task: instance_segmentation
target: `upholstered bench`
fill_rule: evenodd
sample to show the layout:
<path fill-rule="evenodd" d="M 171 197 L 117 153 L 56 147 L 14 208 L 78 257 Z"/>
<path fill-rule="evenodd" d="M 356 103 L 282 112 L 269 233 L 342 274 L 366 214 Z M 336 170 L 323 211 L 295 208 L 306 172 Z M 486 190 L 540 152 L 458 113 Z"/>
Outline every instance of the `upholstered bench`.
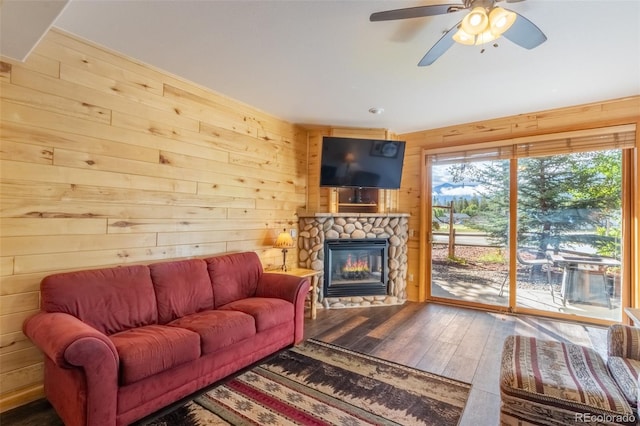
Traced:
<path fill-rule="evenodd" d="M 631 407 L 637 414 L 640 370 L 640 330 L 639 328 L 621 324 L 614 324 L 609 327 L 607 335 L 608 345 L 608 349 L 607 366 L 610 373 L 623 393 Z"/>
<path fill-rule="evenodd" d="M 635 425 L 635 416 L 627 400 L 610 375 L 603 360 L 595 350 L 579 345 L 519 336 L 510 336 L 504 341 L 500 378 L 501 408 L 501 425 L 560 425 L 585 424 L 612 425 Z"/>

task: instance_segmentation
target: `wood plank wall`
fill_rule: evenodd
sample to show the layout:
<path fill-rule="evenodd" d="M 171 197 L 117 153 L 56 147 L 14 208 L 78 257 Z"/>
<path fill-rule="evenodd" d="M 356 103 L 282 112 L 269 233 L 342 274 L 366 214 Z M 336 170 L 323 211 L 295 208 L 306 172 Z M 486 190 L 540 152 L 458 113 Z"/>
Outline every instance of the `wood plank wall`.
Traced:
<path fill-rule="evenodd" d="M 558 132 L 597 128 L 621 124 L 636 124 L 637 130 L 636 137 L 640 140 L 640 95 L 627 98 L 611 100 L 559 109 L 516 115 L 502 118 L 398 135 L 398 139 L 407 141 L 402 181 L 399 197 L 399 211 L 411 213 L 409 225 L 410 232 L 408 268 L 408 284 L 407 291 L 409 300 L 423 300 L 425 284 L 418 279 L 420 271 L 420 234 L 422 231 L 420 223 L 421 189 L 421 171 L 422 149 L 453 147 L 478 143 L 497 141 L 526 136 L 541 135 Z M 636 224 L 639 218 L 638 181 L 635 187 L 636 194 L 635 203 L 632 208 Z M 640 236 L 637 225 L 633 231 L 635 239 L 634 244 L 638 246 Z M 636 148 L 636 160 L 640 157 Z M 640 147 L 640 142 L 635 145 Z"/>
<path fill-rule="evenodd" d="M 305 208 L 307 188 L 307 131 L 298 127 L 153 68 L 85 42 L 57 30 L 50 31 L 25 64 L 4 58 L 0 64 L 1 122 L 0 291 L 0 412 L 42 396 L 42 355 L 20 332 L 24 319 L 39 309 L 39 280 L 54 272 L 137 263 L 149 263 L 171 258 L 200 257 L 218 253 L 249 250 L 258 252 L 265 267 L 280 266 L 281 252 L 271 247 L 279 230 L 297 227 L 296 210 Z M 295 250 L 287 259 L 293 265 L 297 256 Z"/>

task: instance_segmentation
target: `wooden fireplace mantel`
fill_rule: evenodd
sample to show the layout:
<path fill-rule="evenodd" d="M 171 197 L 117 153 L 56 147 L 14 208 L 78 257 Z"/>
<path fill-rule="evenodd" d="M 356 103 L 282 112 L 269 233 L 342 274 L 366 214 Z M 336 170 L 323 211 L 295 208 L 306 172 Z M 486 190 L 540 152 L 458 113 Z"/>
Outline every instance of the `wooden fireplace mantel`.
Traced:
<path fill-rule="evenodd" d="M 379 218 L 377 217 L 383 218 L 387 217 L 391 218 L 400 217 L 410 217 L 410 213 L 365 213 L 343 212 L 338 213 L 324 212 L 298 212 L 298 218 L 312 218 L 341 217 L 370 218 L 368 217 Z"/>

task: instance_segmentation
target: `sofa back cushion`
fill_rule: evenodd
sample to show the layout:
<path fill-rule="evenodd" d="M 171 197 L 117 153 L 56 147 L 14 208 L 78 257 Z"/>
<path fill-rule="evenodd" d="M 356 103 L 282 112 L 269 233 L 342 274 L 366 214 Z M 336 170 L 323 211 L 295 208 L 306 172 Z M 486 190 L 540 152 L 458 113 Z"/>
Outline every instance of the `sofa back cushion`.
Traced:
<path fill-rule="evenodd" d="M 258 282 L 262 276 L 263 270 L 262 265 L 256 253 L 252 252 L 243 252 L 224 255 L 205 259 L 208 266 L 209 274 L 213 288 L 214 304 L 216 308 L 231 302 L 249 297 L 253 297 L 256 291 Z"/>
<path fill-rule="evenodd" d="M 47 276 L 41 281 L 41 309 L 47 312 L 63 312 L 74 316 L 107 335 L 132 328 L 157 323 L 156 300 L 148 266 L 136 265 L 64 273 Z"/>
<path fill-rule="evenodd" d="M 178 318 L 204 310 L 213 308 L 213 292 L 207 269 L 207 264 L 201 259 L 189 259 L 191 260 L 172 261 L 153 264 L 149 266 L 156 294 L 158 309 L 158 320 L 160 324 L 165 324 Z"/>

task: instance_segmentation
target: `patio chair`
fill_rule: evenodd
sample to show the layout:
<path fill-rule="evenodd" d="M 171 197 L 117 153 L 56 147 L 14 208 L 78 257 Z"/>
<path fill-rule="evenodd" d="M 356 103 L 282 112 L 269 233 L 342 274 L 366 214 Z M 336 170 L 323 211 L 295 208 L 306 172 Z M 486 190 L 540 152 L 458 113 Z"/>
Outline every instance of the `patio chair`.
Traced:
<path fill-rule="evenodd" d="M 541 270 L 546 266 L 546 276 L 553 302 L 555 303 L 555 296 L 551 279 L 551 274 L 553 262 L 546 253 L 536 249 L 524 248 L 519 248 L 516 252 L 516 256 L 518 263 L 522 265 L 528 270 L 529 276 L 529 281 L 532 281 L 533 277 L 534 269 L 539 266 Z"/>
<path fill-rule="evenodd" d="M 539 250 L 527 248 L 519 248 L 516 252 L 516 256 L 518 263 L 528 270 L 529 276 L 529 281 L 532 281 L 535 267 L 539 266 L 541 268 L 546 265 L 546 276 L 553 302 L 555 303 L 555 296 L 553 286 L 551 279 L 551 273 L 553 262 L 547 255 L 547 254 Z M 504 286 L 508 281 L 508 273 L 500 288 L 499 296 L 503 295 Z"/>

